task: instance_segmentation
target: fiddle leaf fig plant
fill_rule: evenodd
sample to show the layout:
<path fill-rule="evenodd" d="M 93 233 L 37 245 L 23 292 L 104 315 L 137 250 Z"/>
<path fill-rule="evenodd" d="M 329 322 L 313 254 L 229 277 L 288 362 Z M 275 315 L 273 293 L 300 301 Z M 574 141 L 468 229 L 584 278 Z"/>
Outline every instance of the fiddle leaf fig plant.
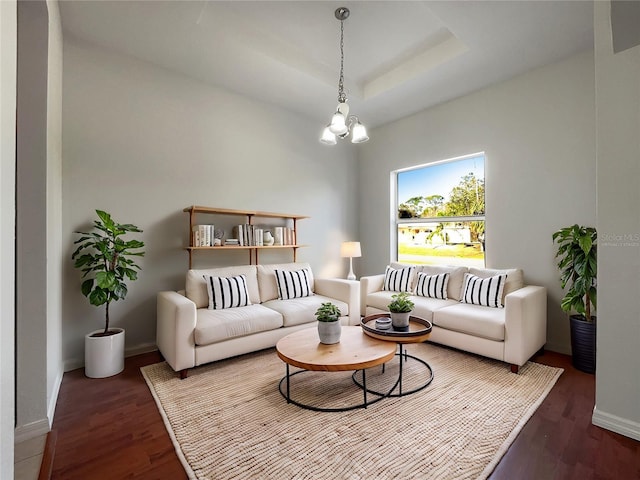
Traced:
<path fill-rule="evenodd" d="M 315 313 L 318 321 L 325 322 L 334 322 L 338 321 L 340 316 L 341 316 L 341 312 L 337 306 L 330 302 L 322 303 Z"/>
<path fill-rule="evenodd" d="M 561 301 L 561 309 L 568 313 L 574 311 L 583 316 L 587 322 L 592 322 L 591 307 L 597 308 L 597 233 L 595 228 L 576 225 L 563 228 L 554 233 L 552 237 L 557 246 L 556 257 L 558 261 L 557 265 L 560 271 L 560 278 L 562 289 L 569 287 Z"/>
<path fill-rule="evenodd" d="M 408 292 L 402 292 L 392 295 L 392 302 L 388 306 L 389 311 L 392 313 L 407 313 L 411 312 L 414 308 L 414 304 L 409 297 Z"/>
<path fill-rule="evenodd" d="M 95 210 L 99 220 L 94 220 L 94 231 L 88 232 L 74 232 L 82 236 L 73 243 L 78 245 L 72 256 L 74 266 L 83 272 L 82 278 L 86 278 L 81 285 L 81 293 L 88 298 L 91 305 L 98 306 L 105 305 L 105 328 L 102 336 L 109 336 L 109 307 L 111 302 L 124 299 L 128 292 L 126 281 L 136 281 L 138 271 L 142 269 L 130 257 L 143 256 L 145 252 L 141 250 L 144 246 L 143 242 L 135 239 L 127 240 L 121 238 L 129 233 L 142 233 L 141 229 L 131 224 L 120 224 L 115 222 L 107 212 L 100 210 Z"/>

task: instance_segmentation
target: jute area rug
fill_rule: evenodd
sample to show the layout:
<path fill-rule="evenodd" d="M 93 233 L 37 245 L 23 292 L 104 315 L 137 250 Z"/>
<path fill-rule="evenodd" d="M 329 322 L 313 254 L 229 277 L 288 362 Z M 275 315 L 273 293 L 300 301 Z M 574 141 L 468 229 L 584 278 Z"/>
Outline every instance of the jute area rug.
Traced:
<path fill-rule="evenodd" d="M 407 345 L 409 353 L 429 362 L 434 372 L 433 383 L 423 390 L 403 397 L 387 398 L 364 409 L 328 413 L 309 411 L 287 403 L 278 391 L 278 384 L 285 372 L 284 364 L 271 349 L 195 368 L 184 381 L 164 362 L 141 368 L 189 478 L 214 480 L 235 479 L 350 479 L 484 479 L 490 474 L 524 425 L 554 385 L 563 370 L 530 362 L 520 368 L 520 374 L 512 374 L 506 364 L 430 344 Z M 305 372 L 291 378 L 291 396 L 296 400 L 320 406 L 333 407 L 362 403 L 362 391 L 354 385 L 350 372 Z M 397 379 L 397 357 L 385 368 L 377 367 L 367 372 L 367 388 L 383 391 Z M 428 371 L 419 363 L 410 359 L 405 364 L 403 383 L 405 390 L 420 383 Z"/>

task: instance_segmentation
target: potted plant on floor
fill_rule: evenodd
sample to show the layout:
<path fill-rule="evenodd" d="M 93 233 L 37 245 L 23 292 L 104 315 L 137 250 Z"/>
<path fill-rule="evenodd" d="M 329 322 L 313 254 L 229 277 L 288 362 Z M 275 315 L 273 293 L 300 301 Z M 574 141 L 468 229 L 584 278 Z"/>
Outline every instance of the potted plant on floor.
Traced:
<path fill-rule="evenodd" d="M 139 228 L 131 224 L 119 224 L 113 221 L 109 214 L 101 210 L 96 210 L 99 219 L 94 221 L 94 232 L 75 232 L 83 235 L 73 243 L 79 245 L 72 255 L 74 266 L 83 272 L 82 278 L 86 278 L 81 285 L 81 293 L 89 299 L 90 304 L 97 306 L 105 305 L 105 328 L 91 332 L 85 336 L 85 374 L 92 378 L 103 378 L 117 374 L 124 369 L 124 328 L 110 328 L 109 306 L 111 302 L 124 299 L 128 292 L 126 280 L 133 281 L 137 279 L 137 270 L 141 269 L 130 257 L 145 255 L 141 249 L 145 244 L 140 240 L 124 240 L 122 236 L 131 232 L 142 233 Z"/>
<path fill-rule="evenodd" d="M 402 292 L 392 295 L 392 301 L 388 306 L 388 307 L 392 321 L 392 326 L 394 330 L 407 331 L 409 326 L 409 317 L 414 308 L 414 304 L 409 297 L 408 292 Z"/>
<path fill-rule="evenodd" d="M 340 320 L 341 312 L 337 306 L 330 302 L 325 302 L 319 307 L 315 313 L 318 321 L 318 334 L 320 339 L 320 343 L 327 344 L 334 344 L 340 342 L 341 328 Z"/>
<path fill-rule="evenodd" d="M 561 301 L 561 307 L 563 311 L 570 314 L 570 323 L 572 358 L 573 365 L 579 370 L 589 373 L 594 373 L 596 368 L 596 316 L 592 314 L 591 306 L 597 309 L 597 233 L 595 228 L 576 225 L 563 228 L 553 234 L 553 240 L 557 245 L 556 258 L 559 259 L 557 265 L 560 271 L 561 285 L 563 289 L 568 288 L 565 295 Z"/>

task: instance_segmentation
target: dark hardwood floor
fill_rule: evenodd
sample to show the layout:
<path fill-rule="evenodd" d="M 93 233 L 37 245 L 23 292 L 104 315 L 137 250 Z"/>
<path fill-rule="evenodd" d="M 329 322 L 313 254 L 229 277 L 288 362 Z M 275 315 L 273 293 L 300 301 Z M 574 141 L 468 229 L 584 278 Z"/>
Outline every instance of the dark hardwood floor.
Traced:
<path fill-rule="evenodd" d="M 53 464 L 52 479 L 66 480 L 135 479 L 179 480 L 187 478 L 177 456 L 151 394 L 140 372 L 139 367 L 161 361 L 160 355 L 156 352 L 127 358 L 124 372 L 108 379 L 90 379 L 85 377 L 82 369 L 66 373 L 61 386 L 53 426 L 58 436 Z M 566 369 L 543 403 L 526 425 L 491 475 L 490 480 L 606 479 L 625 480 L 640 480 L 640 442 L 591 425 L 595 394 L 595 376 L 576 371 L 571 365 L 569 357 L 551 352 L 545 352 L 534 360 L 541 363 Z"/>

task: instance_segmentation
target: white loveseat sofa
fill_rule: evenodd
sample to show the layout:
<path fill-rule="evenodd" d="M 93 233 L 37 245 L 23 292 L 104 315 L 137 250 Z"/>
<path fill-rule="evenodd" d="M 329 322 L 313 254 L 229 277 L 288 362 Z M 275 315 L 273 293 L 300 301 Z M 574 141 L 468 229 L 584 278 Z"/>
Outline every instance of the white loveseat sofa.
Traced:
<path fill-rule="evenodd" d="M 523 272 L 519 269 L 497 270 L 460 267 L 428 266 L 414 265 L 415 270 L 410 283 L 411 299 L 415 305 L 412 315 L 429 320 L 433 325 L 430 341 L 509 363 L 513 373 L 546 344 L 546 288 L 539 286 L 525 286 L 523 282 Z M 501 274 L 507 274 L 502 297 L 503 309 L 462 302 L 464 276 L 467 272 L 483 279 Z M 385 274 L 361 277 L 361 310 L 363 315 L 387 312 L 387 307 L 396 291 L 383 290 Z M 430 276 L 449 272 L 446 299 L 432 298 L 415 295 L 418 271 Z M 411 265 L 394 263 L 387 267 L 398 270 Z"/>
<path fill-rule="evenodd" d="M 315 310 L 324 302 L 331 302 L 338 306 L 342 314 L 341 321 L 342 325 L 358 325 L 360 321 L 360 309 L 359 282 L 339 279 L 314 279 L 312 273 L 310 281 L 312 295 L 284 300 L 279 299 L 275 270 L 296 271 L 312 268 L 306 262 L 268 265 L 248 265 L 201 270 L 189 270 L 186 276 L 185 292 L 164 291 L 157 294 L 157 345 L 168 364 L 184 378 L 190 368 L 214 361 L 275 346 L 278 340 L 291 332 L 316 325 Z M 251 304 L 234 308 L 209 309 L 209 295 L 204 275 L 227 278 L 241 275 L 245 276 L 248 296 Z"/>

